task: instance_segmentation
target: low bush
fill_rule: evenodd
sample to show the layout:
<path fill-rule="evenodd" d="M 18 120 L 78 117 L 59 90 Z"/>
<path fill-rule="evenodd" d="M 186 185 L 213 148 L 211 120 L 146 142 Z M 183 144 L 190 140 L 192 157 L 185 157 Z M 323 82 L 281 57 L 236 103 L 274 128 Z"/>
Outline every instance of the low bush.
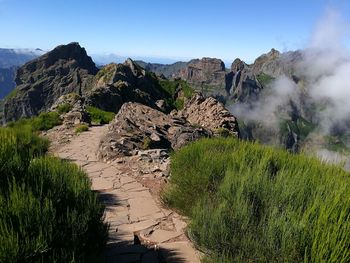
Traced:
<path fill-rule="evenodd" d="M 105 243 L 107 232 L 107 226 L 102 222 L 104 207 L 98 202 L 96 193 L 90 191 L 90 181 L 84 172 L 75 165 L 55 158 L 42 156 L 47 150 L 48 142 L 33 134 L 30 129 L 20 129 L 0 128 L 0 262 L 96 262 L 98 256 Z"/>
<path fill-rule="evenodd" d="M 92 123 L 97 124 L 107 124 L 114 119 L 115 113 L 111 112 L 104 111 L 95 107 L 89 106 L 87 106 L 86 109 L 90 116 L 91 120 Z"/>
<path fill-rule="evenodd" d="M 76 134 L 77 133 L 81 133 L 89 130 L 89 127 L 87 125 L 83 124 L 80 125 L 78 125 L 75 129 Z"/>
<path fill-rule="evenodd" d="M 68 103 L 62 103 L 64 104 L 60 104 L 57 108 L 57 112 L 60 114 L 66 113 L 70 111 L 72 109 L 72 105 Z"/>
<path fill-rule="evenodd" d="M 30 118 L 27 118 L 21 119 L 17 121 L 8 123 L 7 126 L 11 128 L 16 128 L 21 129 L 22 127 L 26 127 L 32 129 L 32 131 L 41 131 L 48 130 L 52 128 L 61 124 L 62 124 L 62 122 L 58 113 L 54 111 L 52 112 L 44 112 L 42 113 L 38 116 Z"/>
<path fill-rule="evenodd" d="M 182 148 L 172 156 L 170 184 L 162 196 L 170 206 L 177 208 L 190 218 L 189 233 L 199 247 L 208 252 L 207 262 L 350 262 L 350 245 L 350 175 L 339 167 L 324 164 L 315 159 L 300 155 L 292 155 L 285 151 L 270 148 L 232 138 L 217 138 L 215 139 L 204 139 Z"/>

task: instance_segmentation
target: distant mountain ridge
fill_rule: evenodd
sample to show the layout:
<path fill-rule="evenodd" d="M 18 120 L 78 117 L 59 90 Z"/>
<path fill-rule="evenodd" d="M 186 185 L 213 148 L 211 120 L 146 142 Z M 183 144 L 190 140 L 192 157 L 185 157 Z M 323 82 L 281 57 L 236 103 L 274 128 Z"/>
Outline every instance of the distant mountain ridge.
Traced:
<path fill-rule="evenodd" d="M 17 68 L 21 66 L 27 62 L 36 58 L 42 55 L 46 52 L 40 49 L 10 49 L 0 48 L 0 100 L 10 93 L 15 87 L 15 77 Z"/>
<path fill-rule="evenodd" d="M 189 62 L 181 62 L 181 61 L 170 64 L 150 63 L 139 60 L 136 60 L 135 63 L 136 63 L 145 69 L 145 70 L 153 72 L 159 75 L 163 75 L 167 78 L 169 78 L 173 77 L 177 74 L 178 74 L 180 70 L 185 69 Z"/>
<path fill-rule="evenodd" d="M 0 48 L 0 68 L 5 68 L 16 67 L 20 66 L 29 61 L 45 53 L 46 52 L 42 50 L 37 48 L 38 49 L 10 49 Z"/>

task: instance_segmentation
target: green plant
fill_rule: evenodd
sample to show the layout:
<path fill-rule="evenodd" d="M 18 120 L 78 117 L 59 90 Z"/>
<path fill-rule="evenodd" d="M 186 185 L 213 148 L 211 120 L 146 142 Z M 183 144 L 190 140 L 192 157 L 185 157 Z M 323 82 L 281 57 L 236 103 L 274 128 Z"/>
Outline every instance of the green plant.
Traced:
<path fill-rule="evenodd" d="M 75 128 L 75 132 L 78 133 L 84 132 L 89 130 L 89 127 L 88 126 L 84 124 L 81 124 L 79 125 Z"/>
<path fill-rule="evenodd" d="M 57 108 L 57 112 L 60 114 L 66 113 L 70 111 L 72 109 L 72 105 L 68 103 L 62 103 L 64 104 L 60 104 Z"/>
<path fill-rule="evenodd" d="M 0 243 L 0 262 L 80 262 L 93 261 L 97 258 L 105 243 L 107 234 L 107 227 L 103 222 L 104 207 L 98 202 L 96 193 L 90 191 L 90 181 L 84 172 L 75 165 L 52 157 L 41 157 L 47 150 L 47 141 L 33 134 L 31 129 L 1 128 L 0 133 Z"/>
<path fill-rule="evenodd" d="M 113 120 L 116 113 L 104 111 L 95 107 L 91 106 L 87 106 L 86 109 L 90 116 L 92 123 L 99 124 L 106 124 Z"/>
<path fill-rule="evenodd" d="M 148 137 L 144 137 L 143 142 L 143 147 L 141 147 L 145 150 L 151 149 L 152 145 L 152 140 Z"/>
<path fill-rule="evenodd" d="M 20 129 L 23 127 L 26 127 L 32 129 L 32 131 L 39 131 L 48 130 L 56 126 L 61 124 L 62 122 L 58 113 L 54 111 L 52 112 L 44 112 L 39 115 L 40 116 L 30 118 L 28 119 L 24 118 L 14 122 L 8 122 L 7 127 L 15 128 Z"/>
<path fill-rule="evenodd" d="M 259 83 L 264 87 L 265 87 L 271 84 L 271 82 L 275 80 L 275 78 L 267 74 L 263 73 L 260 74 L 256 77 Z"/>
<path fill-rule="evenodd" d="M 204 139 L 182 148 L 171 157 L 171 174 L 170 183 L 163 195 L 163 200 L 191 218 L 188 233 L 202 249 L 209 252 L 207 262 L 349 262 L 350 256 L 349 246 L 350 242 L 350 175 L 338 166 L 325 165 L 316 159 L 300 155 L 292 155 L 285 151 L 258 145 L 254 143 L 240 141 L 233 138 L 218 138 L 214 139 Z"/>
<path fill-rule="evenodd" d="M 16 88 L 14 88 L 6 97 L 6 99 L 11 99 L 15 97 L 19 94 L 19 90 Z"/>
<path fill-rule="evenodd" d="M 183 80 L 160 80 L 159 83 L 160 89 L 164 91 L 167 95 L 168 97 L 169 98 L 165 99 L 167 106 L 171 109 L 175 108 L 179 110 L 183 108 L 184 104 L 184 100 L 185 98 L 189 98 L 193 95 L 194 91 L 194 89 L 190 86 L 189 86 L 187 82 Z M 178 96 L 177 92 L 182 92 L 183 96 L 184 97 L 176 97 Z"/>

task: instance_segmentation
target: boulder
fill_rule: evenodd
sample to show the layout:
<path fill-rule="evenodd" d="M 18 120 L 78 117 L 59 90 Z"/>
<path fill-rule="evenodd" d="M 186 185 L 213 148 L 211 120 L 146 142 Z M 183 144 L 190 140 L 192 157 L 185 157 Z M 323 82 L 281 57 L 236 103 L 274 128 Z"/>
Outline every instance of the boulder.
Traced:
<path fill-rule="evenodd" d="M 101 140 L 98 153 L 100 159 L 109 160 L 124 156 L 136 155 L 139 150 L 158 149 L 177 149 L 186 144 L 199 138 L 211 136 L 212 132 L 202 127 L 194 127 L 183 118 L 167 115 L 162 112 L 142 104 L 129 102 L 123 105 L 113 121 L 109 125 L 108 132 Z"/>
<path fill-rule="evenodd" d="M 212 97 L 205 98 L 201 93 L 196 93 L 191 99 L 187 100 L 183 109 L 176 114 L 184 118 L 193 125 L 198 125 L 215 133 L 222 131 L 224 128 L 230 135 L 237 136 L 239 135 L 239 130 L 236 118 L 227 110 L 221 102 Z"/>

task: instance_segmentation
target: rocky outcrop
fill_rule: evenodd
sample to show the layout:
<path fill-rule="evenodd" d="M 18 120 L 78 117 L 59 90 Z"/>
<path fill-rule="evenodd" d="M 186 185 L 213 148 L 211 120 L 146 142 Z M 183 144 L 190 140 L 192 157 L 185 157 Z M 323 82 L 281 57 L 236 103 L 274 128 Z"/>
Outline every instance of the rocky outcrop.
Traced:
<path fill-rule="evenodd" d="M 303 56 L 301 51 L 294 51 L 282 53 L 274 49 L 270 49 L 272 50 L 266 54 L 264 54 L 257 58 L 252 66 L 252 70 L 253 74 L 258 75 L 263 73 L 272 77 L 275 78 L 279 76 L 284 75 L 292 77 L 294 73 L 296 66 L 302 61 Z"/>
<path fill-rule="evenodd" d="M 91 83 L 93 76 L 98 70 L 92 60 L 87 54 L 84 48 L 80 47 L 78 43 L 71 43 L 69 44 L 56 47 L 55 49 L 36 59 L 27 63 L 18 69 L 15 81 L 17 86 L 15 91 L 12 96 L 5 101 L 4 106 L 4 115 L 5 121 L 15 120 L 24 117 L 28 117 L 36 115 L 42 111 L 48 110 L 60 96 L 73 92 L 82 95 L 86 93 L 91 87 Z"/>
<path fill-rule="evenodd" d="M 193 125 L 198 125 L 210 130 L 214 133 L 219 133 L 225 130 L 229 135 L 238 136 L 239 134 L 239 130 L 236 118 L 225 108 L 223 104 L 212 97 L 205 98 L 202 94 L 198 93 L 186 102 L 184 109 L 176 114 L 184 118 Z"/>
<path fill-rule="evenodd" d="M 189 142 L 212 135 L 210 131 L 202 127 L 198 128 L 193 126 L 183 118 L 167 115 L 159 111 L 138 103 L 125 103 L 121 108 L 113 121 L 109 125 L 109 131 L 102 139 L 99 148 L 99 158 L 109 160 L 119 157 L 137 154 L 137 150 L 156 149 L 177 149 Z"/>
<path fill-rule="evenodd" d="M 226 75 L 225 64 L 220 59 L 212 58 L 204 58 L 192 60 L 187 64 L 186 68 L 182 69 L 176 76 L 186 81 L 204 94 L 207 95 L 226 95 L 226 85 L 225 83 L 226 79 Z"/>
<path fill-rule="evenodd" d="M 74 93 L 72 93 L 61 96 L 50 109 L 52 111 L 59 111 L 60 106 L 64 106 L 68 107 L 68 112 L 63 112 L 60 116 L 63 122 L 62 123 L 66 128 L 70 128 L 82 123 L 89 123 L 91 122 L 90 117 L 86 110 L 84 103 L 84 98 Z"/>
<path fill-rule="evenodd" d="M 94 82 L 94 87 L 87 96 L 87 103 L 107 111 L 118 112 L 122 105 L 126 102 L 138 102 L 151 107 L 157 108 L 156 102 L 159 100 L 165 99 L 169 96 L 165 91 L 160 88 L 157 77 L 153 74 L 146 71 L 130 59 L 128 59 L 124 64 L 110 64 L 102 68 L 95 77 Z"/>
<path fill-rule="evenodd" d="M 248 102 L 255 101 L 263 88 L 263 86 L 258 82 L 256 75 L 252 71 L 250 66 L 238 58 L 234 60 L 231 66 L 231 72 L 227 76 L 226 84 L 228 91 L 230 99 L 237 101 L 244 102 Z"/>

